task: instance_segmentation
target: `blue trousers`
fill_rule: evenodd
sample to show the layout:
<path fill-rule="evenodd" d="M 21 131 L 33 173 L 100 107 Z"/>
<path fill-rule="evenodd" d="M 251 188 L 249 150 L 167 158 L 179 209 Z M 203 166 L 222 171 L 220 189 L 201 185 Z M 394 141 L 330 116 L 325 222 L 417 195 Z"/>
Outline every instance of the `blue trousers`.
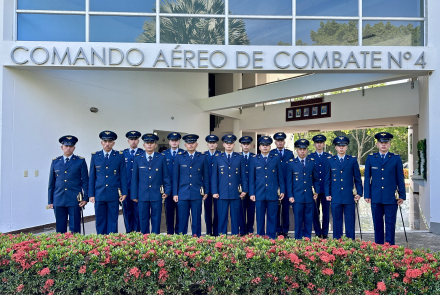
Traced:
<path fill-rule="evenodd" d="M 241 200 L 239 199 L 218 199 L 217 203 L 218 215 L 219 220 L 218 223 L 218 228 L 219 234 L 227 234 L 228 216 L 228 211 L 230 207 L 231 225 L 231 235 L 238 235 L 239 231 L 239 208 Z"/>
<path fill-rule="evenodd" d="M 174 196 L 170 196 L 165 199 L 165 201 L 166 219 L 167 230 L 167 234 L 177 234 L 179 229 L 179 224 L 178 207 L 178 203 L 174 202 L 173 197 Z"/>
<path fill-rule="evenodd" d="M 325 235 L 327 236 L 329 231 L 330 209 L 330 202 L 326 200 L 325 194 L 319 194 L 317 200 L 316 199 L 317 209 L 314 206 L 314 212 L 313 225 L 316 236 Z M 322 211 L 323 215 L 322 226 L 319 219 L 320 217 L 320 206 L 322 206 Z"/>
<path fill-rule="evenodd" d="M 197 237 L 201 237 L 201 225 L 202 203 L 202 199 L 198 200 L 188 200 L 178 201 L 179 223 L 179 229 L 178 234 L 187 234 L 188 230 L 188 222 L 190 213 L 191 211 L 191 224 L 192 236 L 197 235 Z"/>
<path fill-rule="evenodd" d="M 290 225 L 289 212 L 290 208 L 290 204 L 291 204 L 286 196 L 281 200 L 282 208 L 280 211 L 277 207 L 277 212 L 276 217 L 277 215 L 276 222 L 276 232 L 278 233 L 282 233 L 287 234 L 289 230 Z M 280 219 L 280 218 L 282 218 L 282 225 Z"/>
<path fill-rule="evenodd" d="M 130 189 L 129 192 L 126 198 L 122 203 L 123 207 L 123 213 L 126 227 L 126 232 L 129 233 L 134 231 L 135 232 L 139 232 L 140 230 L 139 215 L 138 207 L 138 203 L 135 202 L 131 200 L 130 195 Z"/>
<path fill-rule="evenodd" d="M 278 209 L 278 201 L 268 201 L 255 201 L 256 205 L 257 227 L 257 234 L 261 236 L 265 236 L 266 234 L 269 238 L 274 239 L 276 238 L 276 213 Z M 266 222 L 266 217 L 267 219 L 267 225 Z"/>
<path fill-rule="evenodd" d="M 301 239 L 305 237 L 311 238 L 312 225 L 313 221 L 313 215 L 315 203 L 294 203 L 293 210 L 294 210 L 295 226 L 295 239 Z"/>
<path fill-rule="evenodd" d="M 347 238 L 355 239 L 355 214 L 356 204 L 339 204 L 331 203 L 331 207 L 333 219 L 333 239 L 340 239 L 343 234 L 343 221 L 345 218 L 345 232 Z"/>
<path fill-rule="evenodd" d="M 375 242 L 378 244 L 384 244 L 384 242 L 387 242 L 394 246 L 395 242 L 395 227 L 397 215 L 398 205 L 396 204 L 371 204 L 372 214 L 374 227 L 375 237 Z M 385 229 L 384 226 L 384 220 L 385 222 Z M 383 234 L 385 230 L 385 235 Z"/>
<path fill-rule="evenodd" d="M 81 225 L 81 208 L 78 206 L 65 207 L 63 206 L 55 206 L 54 210 L 56 221 L 56 232 L 61 233 L 67 233 L 67 222 L 69 219 L 69 230 L 73 233 L 80 233 Z"/>
<path fill-rule="evenodd" d="M 160 228 L 162 208 L 162 201 L 158 200 L 159 201 L 140 201 L 138 204 L 140 221 L 141 233 L 146 234 L 150 233 L 150 219 L 151 221 L 151 233 L 160 234 Z"/>
<path fill-rule="evenodd" d="M 205 201 L 205 217 L 206 231 L 206 235 L 214 236 L 218 236 L 218 218 L 217 199 L 212 198 L 212 194 L 208 194 L 207 200 L 206 198 Z M 214 207 L 214 212 L 213 209 L 213 205 Z"/>
<path fill-rule="evenodd" d="M 109 201 L 111 202 L 103 201 L 99 201 L 95 202 L 95 212 L 96 228 L 97 234 L 104 234 L 117 233 L 118 231 L 119 202 L 118 200 L 114 201 Z"/>
<path fill-rule="evenodd" d="M 240 207 L 239 211 L 240 215 L 239 226 L 239 231 L 241 235 L 242 235 L 255 232 L 254 231 L 255 209 L 256 204 L 250 198 L 249 194 L 246 194 L 245 198 L 241 201 L 240 199 Z"/>

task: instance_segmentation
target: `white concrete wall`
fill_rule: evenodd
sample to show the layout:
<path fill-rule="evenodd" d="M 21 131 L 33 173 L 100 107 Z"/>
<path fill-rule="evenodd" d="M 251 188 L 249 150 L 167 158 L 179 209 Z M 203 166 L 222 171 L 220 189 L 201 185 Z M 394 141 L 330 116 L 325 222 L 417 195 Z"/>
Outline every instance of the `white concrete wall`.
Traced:
<path fill-rule="evenodd" d="M 174 130 L 186 133 L 209 134 L 209 114 L 201 111 L 198 101 L 208 95 L 208 74 L 135 71 L 130 72 L 118 71 L 32 70 L 3 68 L 1 166 L 1 198 L 0 232 L 6 232 L 54 222 L 53 210 L 44 210 L 47 203 L 47 186 L 51 159 L 62 154 L 57 138 L 66 134 L 73 134 L 79 138 L 75 154 L 85 157 L 89 163 L 91 153 L 102 149 L 98 135 L 102 130 L 111 129 L 119 135 L 114 148 L 118 150 L 128 147 L 125 135 L 127 131 L 134 129 L 144 133 L 160 130 Z M 86 215 L 93 215 L 93 205 L 87 205 Z M 90 112 L 90 107 L 96 107 L 100 110 L 96 114 Z M 29 170 L 29 177 L 23 177 L 24 170 Z M 39 177 L 34 176 L 34 170 L 39 170 Z"/>

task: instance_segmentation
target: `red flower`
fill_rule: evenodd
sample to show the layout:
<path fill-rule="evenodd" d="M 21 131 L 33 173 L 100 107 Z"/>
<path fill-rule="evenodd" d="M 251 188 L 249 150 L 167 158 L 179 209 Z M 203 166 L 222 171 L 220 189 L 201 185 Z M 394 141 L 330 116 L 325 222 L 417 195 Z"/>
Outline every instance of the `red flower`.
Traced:
<path fill-rule="evenodd" d="M 43 268 L 42 270 L 37 273 L 41 276 L 42 276 L 50 274 L 50 269 L 48 268 Z"/>
<path fill-rule="evenodd" d="M 352 272 L 349 270 L 347 270 L 346 273 L 347 276 L 352 276 Z"/>
<path fill-rule="evenodd" d="M 83 273 L 82 274 L 86 273 L 86 266 L 84 265 L 83 267 L 82 265 L 79 271 L 79 273 Z"/>
<path fill-rule="evenodd" d="M 326 275 L 330 276 L 334 274 L 333 270 L 329 268 L 326 268 L 322 270 L 322 272 L 325 276 Z"/>
<path fill-rule="evenodd" d="M 17 292 L 21 292 L 24 288 L 24 285 L 22 284 L 18 286 L 17 286 L 16 290 Z"/>
<path fill-rule="evenodd" d="M 48 279 L 45 284 L 44 289 L 48 290 L 50 287 L 54 285 L 54 280 L 52 279 Z"/>
<path fill-rule="evenodd" d="M 412 282 L 411 278 L 407 277 L 404 277 L 403 282 L 407 284 L 411 284 Z"/>
<path fill-rule="evenodd" d="M 157 294 L 161 295 L 164 294 L 164 291 L 160 289 L 157 291 Z"/>
<path fill-rule="evenodd" d="M 223 244 L 224 243 L 218 242 L 215 244 L 215 248 L 220 249 L 222 248 Z"/>
<path fill-rule="evenodd" d="M 387 290 L 386 285 L 384 282 L 378 282 L 377 285 L 377 289 L 380 291 L 385 292 Z"/>
<path fill-rule="evenodd" d="M 406 272 L 406 276 L 409 278 L 416 278 L 420 277 L 423 273 L 421 270 L 417 269 L 408 269 Z"/>
<path fill-rule="evenodd" d="M 129 274 L 137 278 L 138 278 L 140 274 L 140 270 L 136 267 L 133 267 L 129 272 Z"/>
<path fill-rule="evenodd" d="M 310 283 L 309 282 L 307 288 L 311 289 L 309 290 L 314 290 L 315 286 L 314 284 Z"/>
<path fill-rule="evenodd" d="M 212 256 L 208 256 L 204 259 L 208 262 L 210 262 L 212 260 Z"/>
<path fill-rule="evenodd" d="M 257 277 L 253 279 L 252 278 L 251 283 L 255 284 L 259 284 L 261 282 L 261 278 L 259 277 Z"/>
<path fill-rule="evenodd" d="M 151 271 L 147 271 L 145 275 L 148 277 L 151 275 Z"/>
<path fill-rule="evenodd" d="M 158 263 L 157 263 L 159 267 L 164 267 L 165 265 L 165 261 L 163 260 L 158 260 Z"/>

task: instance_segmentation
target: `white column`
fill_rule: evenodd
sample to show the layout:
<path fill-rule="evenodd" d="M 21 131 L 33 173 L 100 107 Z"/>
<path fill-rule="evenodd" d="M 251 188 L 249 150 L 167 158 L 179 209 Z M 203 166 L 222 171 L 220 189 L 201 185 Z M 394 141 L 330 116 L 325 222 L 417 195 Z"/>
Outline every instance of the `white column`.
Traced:
<path fill-rule="evenodd" d="M 242 135 L 242 130 L 240 130 L 240 120 L 236 119 L 234 119 L 233 122 L 233 133 L 237 138 L 237 140 L 234 149 L 235 152 L 240 152 L 241 150 L 240 145 L 238 141 Z"/>
<path fill-rule="evenodd" d="M 256 146 L 250 150 L 252 151 L 250 152 L 254 152 L 252 153 L 257 154 L 258 152 L 258 143 L 257 138 L 258 134 L 256 133 L 254 133 L 253 136 L 253 141 L 254 139 L 253 144 Z"/>

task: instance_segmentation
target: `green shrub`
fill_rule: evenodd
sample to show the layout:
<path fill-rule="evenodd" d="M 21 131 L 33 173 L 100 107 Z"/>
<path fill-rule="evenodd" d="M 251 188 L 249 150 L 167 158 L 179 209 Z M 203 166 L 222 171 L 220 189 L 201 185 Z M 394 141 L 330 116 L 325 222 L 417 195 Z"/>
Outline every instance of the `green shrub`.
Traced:
<path fill-rule="evenodd" d="M 439 255 L 420 250 L 412 250 L 401 247 L 349 240 L 321 240 L 316 238 L 312 240 L 272 240 L 254 236 L 238 237 L 216 237 L 193 238 L 188 236 L 144 235 L 137 233 L 101 236 L 95 235 L 82 236 L 69 234 L 31 235 L 0 235 L 0 266 L 1 294 L 291 294 L 440 294 Z"/>

